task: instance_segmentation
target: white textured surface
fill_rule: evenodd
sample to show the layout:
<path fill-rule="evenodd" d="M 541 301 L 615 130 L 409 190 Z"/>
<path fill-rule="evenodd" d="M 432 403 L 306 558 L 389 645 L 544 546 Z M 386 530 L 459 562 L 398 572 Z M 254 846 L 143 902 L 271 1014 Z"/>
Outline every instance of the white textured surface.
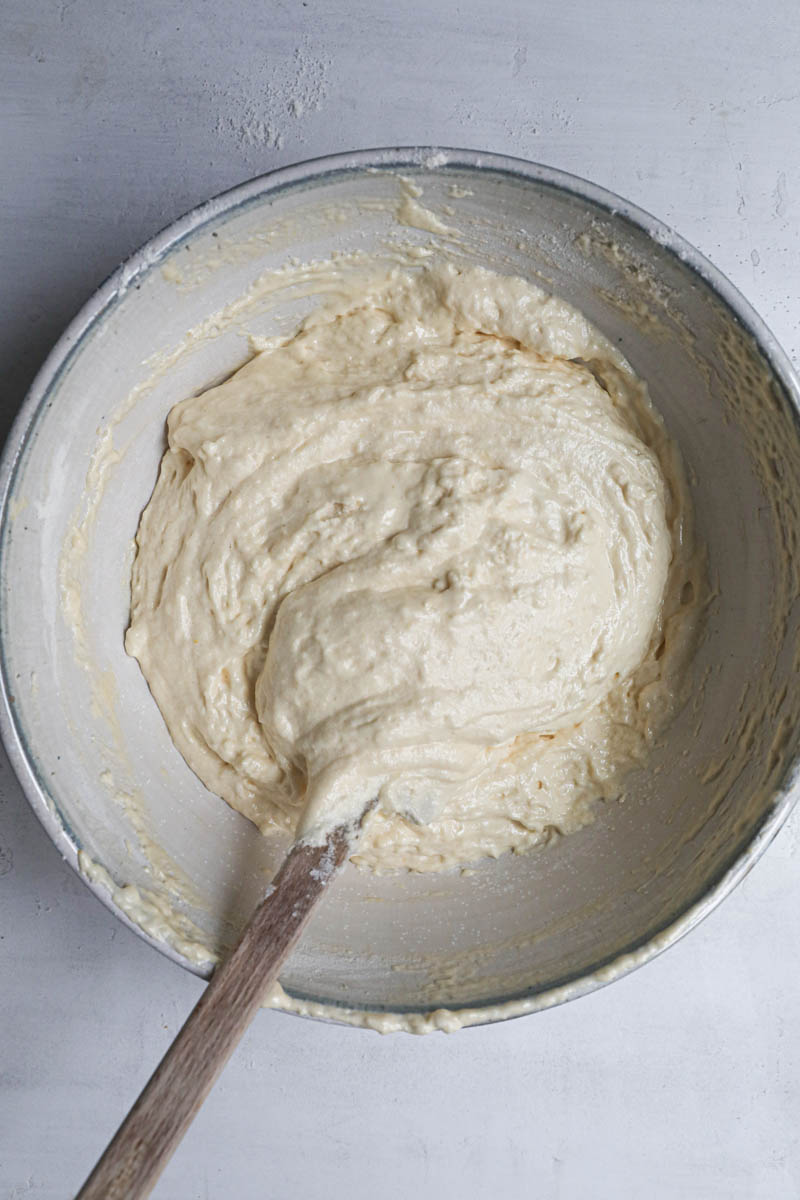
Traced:
<path fill-rule="evenodd" d="M 83 0 L 6 0 L 0 44 L 0 231 L 2 426 L 7 425 L 35 368 L 67 319 L 118 260 L 185 208 L 252 174 L 305 157 L 365 145 L 421 142 L 466 145 L 530 157 L 588 176 L 664 217 L 711 257 L 747 294 L 797 361 L 800 356 L 800 166 L 798 162 L 800 28 L 791 0 L 756 8 L 743 0 L 647 5 L 611 0 L 534 7 L 527 2 L 463 0 L 460 6 L 357 0 L 322 3 Z M 479 1195 L 575 1200 L 792 1200 L 800 1194 L 800 1046 L 795 1021 L 800 985 L 800 810 L 736 894 L 685 942 L 631 977 L 567 1007 L 501 1026 L 418 1040 L 327 1027 L 272 1013 L 262 1014 L 156 1189 L 161 1200 L 414 1197 L 424 1200 Z M 73 1193 L 202 988 L 119 925 L 58 859 L 4 766 L 0 781 L 0 1197 L 61 1198 Z"/>

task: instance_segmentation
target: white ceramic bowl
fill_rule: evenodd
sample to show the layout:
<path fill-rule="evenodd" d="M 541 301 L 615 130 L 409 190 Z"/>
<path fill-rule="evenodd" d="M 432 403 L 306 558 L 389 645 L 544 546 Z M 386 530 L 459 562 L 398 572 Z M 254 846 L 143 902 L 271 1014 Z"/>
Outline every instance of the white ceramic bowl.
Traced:
<path fill-rule="evenodd" d="M 424 188 L 422 203 L 464 232 L 459 252 L 495 269 L 530 276 L 577 306 L 615 341 L 644 378 L 685 459 L 715 588 L 696 668 L 697 692 L 643 770 L 630 777 L 626 803 L 602 805 L 595 825 L 532 854 L 483 863 L 473 873 L 378 878 L 351 869 L 338 881 L 284 972 L 283 986 L 306 1011 L 358 1021 L 366 1011 L 419 1014 L 417 1027 L 449 1023 L 436 1009 L 464 1010 L 468 1022 L 539 1009 L 606 983 L 673 942 L 701 919 L 740 879 L 790 811 L 796 764 L 800 681 L 795 660 L 800 461 L 798 381 L 772 336 L 734 288 L 690 246 L 643 212 L 590 184 L 539 165 L 466 151 L 390 150 L 344 155 L 279 171 L 236 188 L 177 221 L 119 269 L 75 318 L 45 363 L 10 435 L 2 465 L 2 732 L 15 769 L 36 812 L 69 863 L 100 863 L 109 877 L 88 867 L 93 888 L 124 919 L 137 918 L 157 948 L 201 974 L 210 971 L 198 946 L 228 944 L 286 845 L 267 841 L 197 781 L 174 748 L 135 661 L 124 654 L 131 543 L 163 450 L 163 420 L 174 401 L 221 378 L 248 357 L 246 334 L 290 329 L 315 300 L 299 292 L 240 304 L 216 322 L 208 318 L 236 302 L 259 274 L 292 258 L 325 259 L 334 251 L 387 251 L 387 237 L 428 244 L 431 233 L 396 226 L 402 173 Z M 59 571 L 69 539 L 70 604 L 83 610 L 86 666 L 65 613 Z M 200 336 L 170 357 L 193 326 Z M 89 502 L 89 519 L 76 532 L 75 517 Z M 162 351 L 160 371 L 146 361 Z"/>

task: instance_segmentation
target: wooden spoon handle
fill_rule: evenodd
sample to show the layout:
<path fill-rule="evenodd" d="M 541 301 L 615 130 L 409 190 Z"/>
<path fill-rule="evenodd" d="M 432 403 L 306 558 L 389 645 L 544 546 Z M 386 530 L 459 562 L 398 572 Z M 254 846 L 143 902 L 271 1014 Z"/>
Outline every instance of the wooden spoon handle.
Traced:
<path fill-rule="evenodd" d="M 149 1193 L 260 1005 L 266 992 L 301 933 L 326 885 L 346 858 L 351 844 L 343 827 L 335 829 L 321 847 L 296 843 L 244 930 L 233 952 L 217 972 L 79 1193 L 76 1200 L 138 1200 Z"/>

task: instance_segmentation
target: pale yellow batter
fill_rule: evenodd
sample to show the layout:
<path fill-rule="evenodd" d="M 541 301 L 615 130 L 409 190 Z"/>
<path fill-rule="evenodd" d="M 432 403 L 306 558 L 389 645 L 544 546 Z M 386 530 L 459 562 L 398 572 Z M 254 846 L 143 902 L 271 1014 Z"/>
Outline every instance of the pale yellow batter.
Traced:
<path fill-rule="evenodd" d="M 617 792 L 622 773 L 641 757 L 678 695 L 682 646 L 696 614 L 691 539 L 686 536 L 686 495 L 676 457 L 641 383 L 614 349 L 575 310 L 518 279 L 442 265 L 364 277 L 346 297 L 310 316 L 294 337 L 274 340 L 226 383 L 174 407 L 158 484 L 139 528 L 127 648 L 139 661 L 178 748 L 206 785 L 268 832 L 278 826 L 316 840 L 378 798 L 355 857 L 373 868 L 435 869 L 537 844 L 590 820 L 592 800 Z"/>

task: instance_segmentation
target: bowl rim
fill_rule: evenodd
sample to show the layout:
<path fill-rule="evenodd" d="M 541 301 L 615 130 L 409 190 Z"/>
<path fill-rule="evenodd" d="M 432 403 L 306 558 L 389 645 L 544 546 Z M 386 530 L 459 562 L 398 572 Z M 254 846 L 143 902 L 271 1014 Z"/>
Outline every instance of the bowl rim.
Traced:
<path fill-rule="evenodd" d="M 800 378 L 772 332 L 730 280 L 690 243 L 647 211 L 599 185 L 559 169 L 520 158 L 478 150 L 435 146 L 408 146 L 365 149 L 312 158 L 253 177 L 201 203 L 162 229 L 131 255 L 94 291 L 59 337 L 39 369 L 9 430 L 0 460 L 0 601 L 11 587 L 4 568 L 17 469 L 29 437 L 63 371 L 103 317 L 145 274 L 158 267 L 166 256 L 190 236 L 244 206 L 291 189 L 303 189 L 332 177 L 372 172 L 487 172 L 545 186 L 570 194 L 615 219 L 624 219 L 683 262 L 714 294 L 752 338 L 793 406 L 800 438 Z M 800 757 L 795 753 L 746 845 L 737 845 L 717 875 L 654 932 L 649 931 L 629 947 L 583 971 L 554 983 L 477 1004 L 464 1013 L 466 1025 L 493 1022 L 548 1008 L 605 986 L 654 958 L 697 926 L 743 879 L 783 825 L 800 796 Z M 187 959 L 173 947 L 146 932 L 121 910 L 104 884 L 88 878 L 79 865 L 79 844 L 50 801 L 36 770 L 36 758 L 17 719 L 6 655 L 6 622 L 0 626 L 0 736 L 25 797 L 59 852 L 100 901 L 119 919 L 168 958 L 201 977 L 209 977 L 212 967 Z M 348 1008 L 335 1001 L 292 993 L 288 998 L 299 1006 L 323 1007 L 325 1018 L 358 1024 L 373 1011 L 432 1018 L 439 1011 L 430 1006 L 367 1010 Z"/>

